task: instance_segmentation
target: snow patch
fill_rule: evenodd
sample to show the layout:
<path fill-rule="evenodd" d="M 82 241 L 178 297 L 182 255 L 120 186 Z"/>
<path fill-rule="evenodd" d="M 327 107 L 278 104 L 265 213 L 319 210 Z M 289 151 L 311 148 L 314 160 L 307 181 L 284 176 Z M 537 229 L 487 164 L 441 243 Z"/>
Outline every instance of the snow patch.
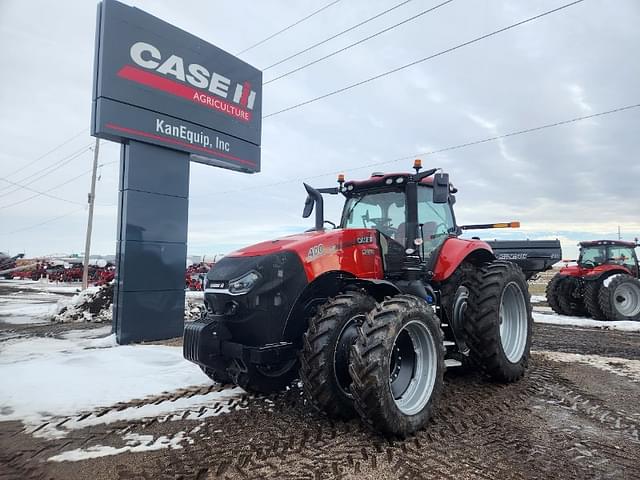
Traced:
<path fill-rule="evenodd" d="M 534 303 L 546 303 L 547 301 L 546 296 L 540 295 L 531 295 L 531 302 Z"/>
<path fill-rule="evenodd" d="M 218 391 L 205 394 L 163 401 L 157 404 L 147 404 L 137 407 L 130 407 L 120 410 L 110 411 L 103 415 L 97 416 L 92 415 L 81 420 L 77 418 L 66 421 L 60 426 L 53 424 L 47 425 L 32 433 L 37 437 L 51 439 L 57 439 L 62 438 L 69 434 L 71 430 L 75 430 L 97 425 L 108 424 L 121 421 L 141 420 L 147 418 L 156 418 L 158 422 L 162 422 L 174 420 L 199 420 L 228 413 L 232 410 L 233 400 L 239 399 L 245 394 L 244 390 L 238 387 L 233 387 Z M 243 409 L 236 406 L 236 410 Z"/>
<path fill-rule="evenodd" d="M 590 355 L 550 351 L 533 351 L 542 355 L 553 361 L 572 363 L 580 363 L 589 365 L 602 370 L 616 374 L 616 375 L 632 379 L 635 382 L 640 382 L 640 360 L 633 360 L 616 357 L 609 357 L 594 355 Z"/>
<path fill-rule="evenodd" d="M 97 445 L 83 449 L 81 448 L 64 452 L 49 458 L 48 461 L 58 462 L 69 461 L 78 461 L 100 457 L 116 455 L 127 452 L 133 453 L 158 450 L 168 448 L 175 449 L 179 449 L 183 448 L 181 443 L 186 440 L 191 440 L 182 430 L 171 438 L 165 436 L 161 436 L 156 439 L 151 435 L 142 435 L 133 433 L 129 433 L 124 436 L 125 446 L 118 448 L 110 446 Z"/>
<path fill-rule="evenodd" d="M 211 384 L 211 380 L 202 373 L 199 367 L 183 358 L 181 347 L 174 347 L 158 345 L 138 345 L 116 346 L 114 335 L 95 337 L 100 329 L 103 335 L 109 333 L 110 327 L 68 333 L 65 338 L 17 338 L 8 340 L 0 344 L 0 378 L 10 379 L 10 388 L 0 388 L 0 421 L 20 420 L 28 427 L 35 427 L 60 416 L 71 416 L 98 408 L 192 386 Z"/>
<path fill-rule="evenodd" d="M 621 275 L 619 274 L 614 274 L 604 279 L 603 284 L 604 287 L 608 287 L 612 280 L 617 277 Z"/>
<path fill-rule="evenodd" d="M 591 328 L 596 328 L 608 330 L 615 330 L 633 332 L 640 332 L 640 322 L 636 321 L 603 321 L 580 317 L 567 316 L 541 312 L 537 307 L 533 314 L 533 318 L 536 323 Z"/>

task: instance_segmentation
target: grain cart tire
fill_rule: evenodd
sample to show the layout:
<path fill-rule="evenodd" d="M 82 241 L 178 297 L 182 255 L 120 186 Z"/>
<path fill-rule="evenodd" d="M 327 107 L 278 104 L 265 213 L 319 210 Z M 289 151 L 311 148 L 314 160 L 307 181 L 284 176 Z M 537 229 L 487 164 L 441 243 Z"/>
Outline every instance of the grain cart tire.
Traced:
<path fill-rule="evenodd" d="M 201 370 L 212 380 L 217 383 L 225 385 L 228 384 L 232 384 L 232 379 L 226 372 L 222 372 L 208 367 L 200 366 Z"/>
<path fill-rule="evenodd" d="M 440 321 L 426 301 L 410 295 L 397 295 L 379 304 L 367 315 L 364 323 L 358 330 L 358 337 L 351 351 L 350 373 L 352 380 L 351 388 L 355 408 L 366 425 L 386 435 L 404 437 L 426 426 L 440 398 L 443 386 L 444 360 L 443 334 L 440 328 Z"/>
<path fill-rule="evenodd" d="M 351 348 L 357 336 L 357 327 L 362 324 L 367 313 L 375 307 L 376 302 L 370 295 L 356 291 L 339 294 L 320 306 L 316 314 L 311 318 L 307 332 L 303 335 L 303 347 L 300 356 L 300 375 L 306 399 L 317 409 L 334 418 L 350 418 L 356 415 L 353 405 L 353 398 L 350 390 L 351 378 L 349 374 L 349 357 Z"/>
<path fill-rule="evenodd" d="M 561 315 L 566 315 L 565 311 L 561 307 L 559 301 L 559 287 L 567 277 L 558 273 L 548 282 L 546 289 L 546 294 L 547 302 L 554 312 Z"/>
<path fill-rule="evenodd" d="M 510 262 L 502 261 L 493 261 L 479 269 L 471 286 L 466 327 L 471 358 L 493 379 L 505 382 L 514 382 L 523 376 L 528 364 L 533 324 L 529 294 L 524 274 L 518 266 Z"/>
<path fill-rule="evenodd" d="M 605 317 L 599 303 L 599 292 L 601 288 L 603 278 L 591 281 L 586 281 L 584 292 L 584 302 L 587 313 L 594 319 L 599 320 L 604 320 Z"/>
<path fill-rule="evenodd" d="M 637 279 L 627 274 L 618 274 L 607 278 L 603 283 L 599 293 L 599 304 L 606 319 L 611 321 L 616 320 L 640 320 L 640 280 Z"/>
<path fill-rule="evenodd" d="M 565 312 L 565 315 L 574 316 L 583 316 L 587 313 L 584 305 L 583 298 L 575 295 L 576 290 L 580 288 L 579 280 L 573 277 L 568 277 L 558 286 L 558 300 L 561 310 Z"/>
<path fill-rule="evenodd" d="M 445 318 L 452 333 L 461 357 L 468 358 L 469 349 L 466 343 L 466 333 L 464 328 L 468 297 L 470 292 L 469 288 L 469 284 L 473 279 L 475 268 L 471 263 L 462 263 L 450 277 L 442 284 L 441 291 L 441 303 Z"/>

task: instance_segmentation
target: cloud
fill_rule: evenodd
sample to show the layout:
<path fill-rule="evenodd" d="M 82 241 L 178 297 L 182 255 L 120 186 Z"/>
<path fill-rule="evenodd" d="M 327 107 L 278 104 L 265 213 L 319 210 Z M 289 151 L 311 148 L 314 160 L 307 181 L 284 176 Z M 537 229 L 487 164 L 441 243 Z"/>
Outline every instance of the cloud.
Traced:
<path fill-rule="evenodd" d="M 411 160 L 368 167 L 364 166 L 639 102 L 640 63 L 634 61 L 640 33 L 636 26 L 640 5 L 632 0 L 622 0 L 613 8 L 603 8 L 603 2 L 587 2 L 336 96 L 264 120 L 262 142 L 263 172 L 250 176 L 192 163 L 190 188 L 189 251 L 217 253 L 312 226 L 300 217 L 305 194 L 300 181 L 307 179 L 316 186 L 335 185 L 335 172 L 345 171 L 348 178 L 365 177 L 374 170 L 410 170 Z M 639 232 L 640 164 L 636 161 L 639 109 L 425 157 L 424 164 L 444 167 L 458 188 L 457 216 L 462 223 L 521 219 L 524 228 L 512 234 L 534 238 L 561 231 L 567 245 L 589 235 L 614 236 L 620 223 L 626 238 Z M 0 63 L 5 67 L 0 78 L 0 171 L 6 174 L 25 166 L 24 171 L 9 178 L 15 182 L 50 166 L 94 139 L 85 134 L 33 165 L 29 162 L 89 126 L 95 14 L 95 3 L 78 0 L 60 2 L 4 0 L 0 5 L 0 45 Z M 275 111 L 396 67 L 559 5 L 557 0 L 535 2 L 455 2 L 415 21 L 265 87 L 264 112 Z M 314 10 L 305 2 L 183 2 L 178 10 L 173 2 L 165 1 L 127 1 L 234 53 Z M 78 252 L 83 249 L 86 213 L 82 211 L 34 229 L 7 236 L 11 232 L 78 209 L 86 203 L 89 175 L 51 193 L 79 203 L 75 206 L 41 197 L 7 209 L 1 206 L 30 196 L 27 191 L 0 198 L 0 249 L 37 255 L 57 251 Z M 259 69 L 389 7 L 379 1 L 342 2 L 242 56 Z M 94 251 L 107 254 L 115 251 L 119 146 L 103 141 L 100 163 L 116 162 L 101 168 L 94 228 Z M 265 73 L 266 80 L 426 9 L 424 2 L 412 2 L 390 14 Z M 44 191 L 90 168 L 91 153 L 74 159 L 30 186 Z M 326 218 L 339 219 L 340 201 L 328 199 Z"/>

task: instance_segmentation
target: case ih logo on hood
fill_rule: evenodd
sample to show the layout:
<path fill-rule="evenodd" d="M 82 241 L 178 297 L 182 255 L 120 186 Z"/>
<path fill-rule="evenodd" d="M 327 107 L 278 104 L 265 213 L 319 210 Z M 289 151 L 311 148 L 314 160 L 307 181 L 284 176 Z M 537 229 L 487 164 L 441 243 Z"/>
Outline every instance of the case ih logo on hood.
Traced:
<path fill-rule="evenodd" d="M 134 63 L 143 69 L 128 65 L 122 67 L 116 74 L 120 77 L 157 89 L 208 107 L 226 114 L 241 121 L 249 122 L 252 116 L 251 111 L 254 106 L 256 98 L 256 92 L 252 90 L 249 82 L 235 82 L 215 72 L 211 72 L 205 67 L 196 63 L 185 64 L 183 58 L 173 54 L 167 57 L 163 57 L 159 49 L 152 45 L 144 42 L 137 42 L 130 47 L 130 56 Z M 173 77 L 176 81 L 166 77 Z M 157 72 L 152 74 L 149 70 Z"/>

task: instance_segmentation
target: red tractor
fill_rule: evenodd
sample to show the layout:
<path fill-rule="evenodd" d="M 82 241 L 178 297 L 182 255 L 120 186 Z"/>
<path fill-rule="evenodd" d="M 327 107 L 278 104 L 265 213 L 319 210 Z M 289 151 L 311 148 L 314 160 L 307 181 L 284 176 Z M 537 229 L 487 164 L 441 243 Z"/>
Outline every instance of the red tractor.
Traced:
<path fill-rule="evenodd" d="M 606 240 L 580 242 L 580 254 L 576 265 L 565 266 L 552 279 L 547 286 L 546 293 L 548 303 L 556 313 L 564 315 L 588 315 L 598 320 L 640 320 L 640 271 L 635 249 L 638 245 L 637 241 L 633 242 Z"/>
<path fill-rule="evenodd" d="M 302 217 L 309 217 L 315 206 L 315 227 L 307 232 L 253 245 L 223 257 L 207 274 L 204 284 L 206 313 L 200 321 L 185 324 L 184 357 L 196 363 L 215 381 L 235 384 L 253 392 L 274 392 L 285 388 L 295 379 L 300 378 L 309 403 L 332 417 L 346 418 L 359 414 L 368 425 L 386 434 L 404 436 L 426 425 L 441 395 L 444 370 L 470 360 L 497 381 L 512 382 L 522 377 L 528 364 L 532 325 L 531 308 L 525 274 L 518 264 L 497 259 L 490 245 L 482 240 L 459 238 L 464 228 L 456 224 L 453 207 L 457 190 L 449 183 L 448 174 L 436 173 L 437 168 L 422 172 L 418 161 L 414 173 L 375 173 L 364 181 L 344 181 L 343 175 L 338 178 L 339 187 L 317 190 L 305 184 L 308 195 Z M 532 269 L 544 270 L 561 258 L 559 242 L 532 242 L 528 247 L 552 250 L 548 259 L 526 250 L 509 252 Z M 339 226 L 323 219 L 323 194 L 343 195 L 346 199 Z M 473 229 L 515 226 L 514 224 L 473 225 Z"/>

